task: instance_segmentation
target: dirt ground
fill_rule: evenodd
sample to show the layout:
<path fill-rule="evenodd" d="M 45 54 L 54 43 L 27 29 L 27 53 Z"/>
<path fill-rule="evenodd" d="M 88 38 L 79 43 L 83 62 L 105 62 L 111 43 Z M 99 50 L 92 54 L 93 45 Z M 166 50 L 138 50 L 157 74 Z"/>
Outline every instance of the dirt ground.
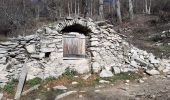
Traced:
<path fill-rule="evenodd" d="M 170 79 L 166 77 L 162 76 L 153 76 L 155 77 L 144 78 L 144 83 L 136 82 L 138 81 L 134 82 L 125 83 L 114 85 L 103 85 L 103 88 L 99 88 L 94 89 L 90 90 L 79 90 L 78 93 L 73 94 L 62 99 L 60 100 L 170 100 Z M 102 87 L 102 85 L 100 86 Z"/>

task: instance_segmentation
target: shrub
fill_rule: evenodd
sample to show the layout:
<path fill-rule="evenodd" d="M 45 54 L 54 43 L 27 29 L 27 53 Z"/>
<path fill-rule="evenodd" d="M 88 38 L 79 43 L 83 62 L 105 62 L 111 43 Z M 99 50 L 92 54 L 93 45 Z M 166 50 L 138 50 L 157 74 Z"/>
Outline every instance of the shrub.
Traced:
<path fill-rule="evenodd" d="M 14 86 L 13 88 L 13 84 L 18 82 L 18 80 L 17 79 L 13 79 L 10 81 L 8 81 L 6 85 L 2 88 L 0 90 L 2 90 L 9 93 L 14 93 L 15 91 Z"/>
<path fill-rule="evenodd" d="M 42 79 L 37 77 L 33 79 L 27 81 L 26 84 L 31 85 L 29 86 L 34 86 L 41 83 L 42 81 Z"/>
<path fill-rule="evenodd" d="M 15 91 L 15 90 L 12 85 L 13 84 L 6 84 L 3 89 L 4 91 L 10 93 L 14 93 Z"/>
<path fill-rule="evenodd" d="M 49 77 L 44 80 L 46 81 L 51 81 L 57 79 L 54 77 Z"/>
<path fill-rule="evenodd" d="M 77 74 L 78 73 L 74 70 L 68 67 L 68 68 L 65 69 L 65 73 L 63 75 L 69 76 L 73 76 Z"/>

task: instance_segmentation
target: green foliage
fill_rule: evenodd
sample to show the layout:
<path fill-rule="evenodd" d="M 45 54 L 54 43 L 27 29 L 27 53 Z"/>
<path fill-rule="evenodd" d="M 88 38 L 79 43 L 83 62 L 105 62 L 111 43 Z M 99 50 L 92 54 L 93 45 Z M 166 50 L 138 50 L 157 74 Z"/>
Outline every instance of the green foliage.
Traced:
<path fill-rule="evenodd" d="M 78 73 L 74 70 L 68 67 L 68 68 L 65 69 L 65 73 L 63 75 L 69 76 L 73 76 L 77 74 Z"/>
<path fill-rule="evenodd" d="M 8 93 L 14 93 L 15 91 L 14 86 L 13 88 L 12 84 L 8 84 L 8 83 L 4 86 L 3 90 Z"/>
<path fill-rule="evenodd" d="M 18 82 L 18 80 L 16 79 L 12 79 L 12 80 L 7 82 L 7 84 L 2 88 L 4 89 L 1 88 L 0 90 L 4 90 L 6 92 L 10 93 L 14 93 L 15 91 L 14 86 L 13 88 L 13 84 Z"/>
<path fill-rule="evenodd" d="M 33 79 L 27 81 L 26 84 L 31 85 L 29 86 L 34 86 L 41 83 L 42 81 L 42 79 L 37 77 Z"/>
<path fill-rule="evenodd" d="M 56 78 L 54 77 L 49 77 L 45 79 L 45 81 L 49 81 L 56 80 Z"/>
<path fill-rule="evenodd" d="M 118 80 L 132 80 L 141 78 L 142 76 L 136 73 L 132 72 L 125 72 L 123 73 L 117 74 L 112 77 L 102 78 L 99 77 L 95 80 L 97 81 L 102 80 L 106 80 L 112 82 L 114 82 Z"/>

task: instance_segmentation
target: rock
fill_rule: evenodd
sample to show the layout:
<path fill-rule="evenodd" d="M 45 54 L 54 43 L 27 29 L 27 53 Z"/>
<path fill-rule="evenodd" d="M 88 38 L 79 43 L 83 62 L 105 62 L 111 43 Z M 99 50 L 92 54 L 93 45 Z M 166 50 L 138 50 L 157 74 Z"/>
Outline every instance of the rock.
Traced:
<path fill-rule="evenodd" d="M 159 75 L 160 73 L 160 72 L 154 69 L 150 70 L 146 70 L 146 73 L 150 75 Z"/>
<path fill-rule="evenodd" d="M 69 91 L 67 92 L 59 95 L 54 99 L 57 100 L 58 100 L 72 94 L 78 92 L 76 91 Z"/>
<path fill-rule="evenodd" d="M 115 74 L 119 74 L 121 72 L 120 68 L 116 67 L 113 67 L 113 68 Z"/>
<path fill-rule="evenodd" d="M 163 66 L 159 66 L 158 69 L 160 71 L 162 71 L 166 68 Z"/>
<path fill-rule="evenodd" d="M 144 66 L 148 66 L 148 63 L 141 59 L 137 57 L 136 59 L 135 57 L 135 61 L 138 63 L 140 63 L 140 65 Z"/>
<path fill-rule="evenodd" d="M 99 42 L 97 41 L 92 41 L 91 44 L 91 46 L 98 46 Z"/>
<path fill-rule="evenodd" d="M 54 90 L 67 90 L 67 87 L 63 86 L 64 85 L 61 85 L 53 87 Z"/>
<path fill-rule="evenodd" d="M 9 41 L 5 42 L 0 42 L 0 45 L 6 46 L 13 45 L 18 45 L 18 43 L 14 42 L 16 43 Z"/>
<path fill-rule="evenodd" d="M 96 90 L 93 92 L 100 92 L 102 90 Z"/>
<path fill-rule="evenodd" d="M 126 83 L 129 83 L 130 81 L 131 80 L 126 80 Z"/>
<path fill-rule="evenodd" d="M 92 74 L 88 74 L 86 75 L 81 79 L 87 80 L 91 75 Z"/>
<path fill-rule="evenodd" d="M 45 27 L 46 34 L 50 34 L 52 31 L 49 27 Z"/>
<path fill-rule="evenodd" d="M 100 72 L 100 77 L 112 77 L 113 75 L 114 74 L 110 71 L 103 69 L 105 70 L 102 70 L 101 74 Z"/>
<path fill-rule="evenodd" d="M 143 83 L 145 82 L 141 79 L 139 79 L 138 81 L 139 83 Z"/>
<path fill-rule="evenodd" d="M 108 83 L 106 84 L 110 83 L 110 81 L 102 80 L 101 80 L 98 82 L 103 84 Z"/>
<path fill-rule="evenodd" d="M 28 45 L 25 47 L 28 53 L 36 53 L 35 45 L 34 44 L 32 45 Z"/>
<path fill-rule="evenodd" d="M 72 82 L 72 85 L 76 85 L 80 83 L 77 82 Z"/>
<path fill-rule="evenodd" d="M 82 98 L 83 96 L 84 95 L 79 95 L 79 98 Z"/>
<path fill-rule="evenodd" d="M 55 48 L 41 48 L 40 50 L 42 53 L 51 52 L 55 51 Z"/>
<path fill-rule="evenodd" d="M 167 69 L 170 69 L 170 63 L 166 63 L 165 65 Z"/>
<path fill-rule="evenodd" d="M 136 68 L 138 67 L 137 63 L 135 62 L 137 61 L 131 61 L 130 65 Z"/>
<path fill-rule="evenodd" d="M 3 93 L 0 93 L 0 100 L 2 100 L 3 96 Z"/>
<path fill-rule="evenodd" d="M 4 54 L 7 53 L 7 50 L 3 49 L 0 49 L 0 54 Z"/>
<path fill-rule="evenodd" d="M 99 39 L 97 38 L 91 38 L 90 41 L 99 41 Z"/>
<path fill-rule="evenodd" d="M 34 99 L 37 100 L 42 100 L 40 99 Z"/>
<path fill-rule="evenodd" d="M 0 64 L 6 64 L 7 58 L 6 57 L 2 57 L 1 59 L 0 57 Z"/>
<path fill-rule="evenodd" d="M 160 61 L 156 59 L 155 58 L 152 53 L 149 57 L 149 59 L 150 63 L 155 64 L 161 63 L 160 62 Z"/>
<path fill-rule="evenodd" d="M 2 71 L 0 73 L 0 83 L 4 83 L 8 81 L 7 74 L 8 76 L 8 72 Z"/>
<path fill-rule="evenodd" d="M 98 73 L 101 69 L 101 67 L 99 63 L 98 62 L 94 62 L 92 65 L 92 69 L 94 73 Z"/>
<path fill-rule="evenodd" d="M 169 72 L 169 69 L 165 69 L 164 68 L 163 73 L 165 73 Z"/>

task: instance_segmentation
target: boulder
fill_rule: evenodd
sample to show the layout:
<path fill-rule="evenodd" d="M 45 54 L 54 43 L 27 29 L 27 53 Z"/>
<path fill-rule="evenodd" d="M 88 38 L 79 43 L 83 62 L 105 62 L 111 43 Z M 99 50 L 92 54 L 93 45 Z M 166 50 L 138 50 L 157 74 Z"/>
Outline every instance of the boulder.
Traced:
<path fill-rule="evenodd" d="M 33 43 L 32 45 L 28 45 L 25 47 L 28 53 L 36 53 L 35 45 Z"/>
<path fill-rule="evenodd" d="M 100 77 L 112 77 L 113 75 L 114 74 L 110 71 L 103 69 L 105 70 L 102 70 L 101 74 L 100 72 Z"/>
<path fill-rule="evenodd" d="M 51 52 L 55 51 L 55 48 L 41 48 L 40 50 L 42 53 Z"/>
<path fill-rule="evenodd" d="M 120 68 L 116 67 L 113 67 L 113 68 L 115 74 L 119 74 L 121 72 Z"/>
<path fill-rule="evenodd" d="M 150 70 L 146 70 L 146 73 L 150 75 L 159 75 L 160 73 L 160 72 L 154 69 Z"/>
<path fill-rule="evenodd" d="M 91 44 L 91 46 L 98 46 L 99 44 L 99 42 L 97 41 L 92 41 Z"/>
<path fill-rule="evenodd" d="M 92 65 L 92 69 L 94 73 L 98 73 L 101 69 L 101 67 L 99 63 L 98 62 L 94 62 Z"/>
<path fill-rule="evenodd" d="M 131 61 L 130 65 L 133 67 L 137 68 L 138 66 L 136 62 L 137 61 Z"/>
<path fill-rule="evenodd" d="M 150 63 L 155 64 L 161 63 L 160 62 L 160 61 L 154 58 L 156 57 L 151 54 L 149 57 L 149 59 Z"/>
<path fill-rule="evenodd" d="M 8 74 L 8 72 L 2 71 L 0 73 L 0 83 L 4 83 L 8 81 L 8 78 L 6 77 Z"/>
<path fill-rule="evenodd" d="M 7 51 L 6 49 L 1 49 L 0 47 L 0 54 L 4 54 L 8 52 Z"/>
<path fill-rule="evenodd" d="M 6 64 L 7 58 L 6 57 L 2 57 L 1 59 L 0 57 L 0 64 Z"/>

